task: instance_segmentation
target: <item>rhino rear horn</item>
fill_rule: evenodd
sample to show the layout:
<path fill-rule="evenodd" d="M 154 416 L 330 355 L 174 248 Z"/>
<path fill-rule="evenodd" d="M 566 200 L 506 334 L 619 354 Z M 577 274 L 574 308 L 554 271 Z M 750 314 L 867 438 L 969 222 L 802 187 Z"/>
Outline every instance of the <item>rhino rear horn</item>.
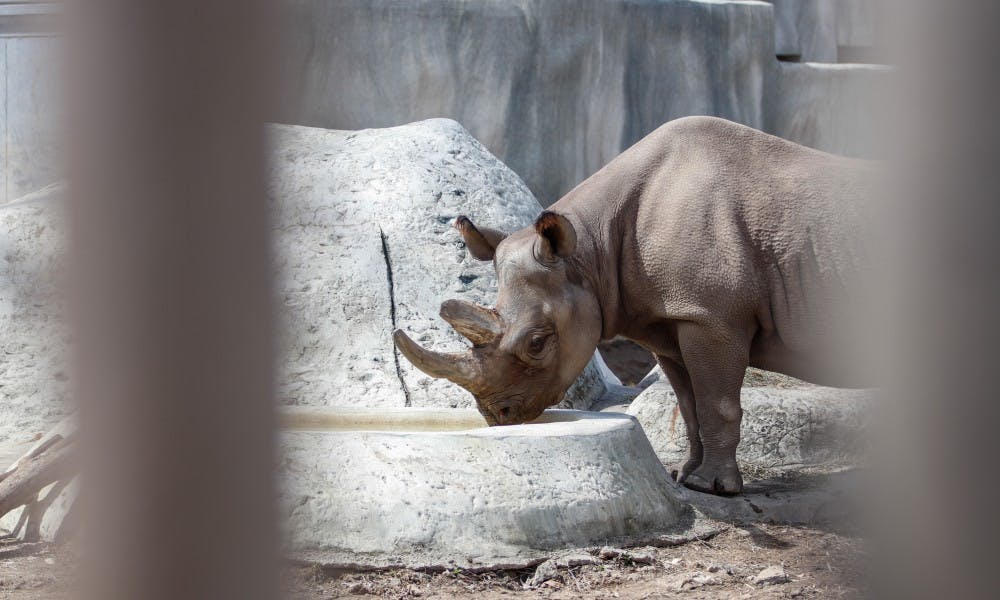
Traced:
<path fill-rule="evenodd" d="M 447 379 L 467 389 L 474 387 L 479 375 L 479 370 L 471 356 L 471 351 L 464 353 L 443 353 L 430 351 L 425 349 L 415 342 L 401 330 L 397 329 L 393 333 L 393 339 L 396 346 L 403 355 L 416 367 L 431 377 Z"/>
<path fill-rule="evenodd" d="M 451 299 L 442 303 L 439 315 L 457 331 L 476 345 L 487 345 L 493 342 L 502 335 L 502 324 L 500 318 L 494 311 L 463 300 Z"/>

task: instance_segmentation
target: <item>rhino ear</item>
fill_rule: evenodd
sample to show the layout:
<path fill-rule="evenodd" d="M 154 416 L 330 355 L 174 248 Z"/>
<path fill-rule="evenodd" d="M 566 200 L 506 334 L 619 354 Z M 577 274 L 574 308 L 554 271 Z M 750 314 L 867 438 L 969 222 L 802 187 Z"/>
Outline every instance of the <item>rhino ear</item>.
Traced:
<path fill-rule="evenodd" d="M 577 240 L 576 232 L 573 226 L 565 216 L 549 211 L 543 211 L 535 223 L 535 228 L 540 238 L 538 246 L 538 256 L 544 262 L 550 262 L 557 257 L 564 258 L 569 256 L 575 251 Z"/>
<path fill-rule="evenodd" d="M 491 261 L 499 244 L 508 234 L 489 228 L 477 228 L 465 215 L 457 217 L 454 227 L 459 230 L 470 253 L 475 258 L 482 261 Z"/>

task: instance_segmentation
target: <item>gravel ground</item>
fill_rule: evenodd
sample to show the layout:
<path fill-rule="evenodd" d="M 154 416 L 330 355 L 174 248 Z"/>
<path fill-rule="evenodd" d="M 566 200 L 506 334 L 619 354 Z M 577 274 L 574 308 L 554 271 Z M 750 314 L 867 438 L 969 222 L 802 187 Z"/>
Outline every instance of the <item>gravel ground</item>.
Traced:
<path fill-rule="evenodd" d="M 805 527 L 761 524 L 731 527 L 714 538 L 669 548 L 636 548 L 605 553 L 606 559 L 596 555 L 567 556 L 558 568 L 541 570 L 549 575 L 532 581 L 539 569 L 474 573 L 459 571 L 429 573 L 409 570 L 377 572 L 328 572 L 314 566 L 290 566 L 287 572 L 287 596 L 296 600 L 328 600 L 334 598 L 410 598 L 487 600 L 512 597 L 564 599 L 581 598 L 853 598 L 867 595 L 863 568 L 866 558 L 865 541 L 851 534 Z M 0 543 L 0 599 L 37 600 L 75 597 L 77 553 L 73 548 Z"/>
<path fill-rule="evenodd" d="M 760 524 L 732 528 L 710 540 L 694 542 L 679 547 L 631 549 L 620 557 L 603 560 L 591 556 L 595 563 L 549 570 L 553 578 L 531 581 L 539 569 L 480 573 L 453 572 L 429 573 L 404 570 L 375 573 L 328 573 L 314 567 L 300 567 L 292 570 L 292 598 L 303 600 L 338 598 L 452 598 L 486 600 L 511 597 L 536 597 L 556 599 L 587 598 L 848 598 L 865 596 L 862 567 L 865 555 L 863 540 L 852 535 L 802 527 Z M 583 559 L 568 557 L 570 565 Z"/>

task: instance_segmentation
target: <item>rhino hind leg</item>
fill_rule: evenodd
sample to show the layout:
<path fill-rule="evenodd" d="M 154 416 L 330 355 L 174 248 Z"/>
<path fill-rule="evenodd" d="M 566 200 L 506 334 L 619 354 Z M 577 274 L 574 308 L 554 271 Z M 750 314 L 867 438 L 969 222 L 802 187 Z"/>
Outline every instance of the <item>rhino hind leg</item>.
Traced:
<path fill-rule="evenodd" d="M 740 390 L 749 358 L 748 337 L 739 332 L 720 327 L 712 327 L 691 323 L 684 323 L 678 329 L 678 339 L 684 365 L 690 375 L 692 389 L 694 394 L 698 431 L 703 446 L 701 463 L 684 480 L 683 484 L 696 491 L 719 494 L 736 494 L 742 492 L 743 482 L 736 460 L 736 449 L 740 440 L 740 426 L 742 415 L 740 404 Z"/>
<path fill-rule="evenodd" d="M 684 483 L 688 476 L 701 465 L 703 457 L 703 448 L 700 437 L 695 402 L 690 376 L 687 371 L 680 363 L 669 357 L 658 355 L 656 359 L 678 397 L 678 407 L 684 422 L 689 443 L 688 456 L 685 462 L 671 470 L 671 476 L 680 483 Z"/>

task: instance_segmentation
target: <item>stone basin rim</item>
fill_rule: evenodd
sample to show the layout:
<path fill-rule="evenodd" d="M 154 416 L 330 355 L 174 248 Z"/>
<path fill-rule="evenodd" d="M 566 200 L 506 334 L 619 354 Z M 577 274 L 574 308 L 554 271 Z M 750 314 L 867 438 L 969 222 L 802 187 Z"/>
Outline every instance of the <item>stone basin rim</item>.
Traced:
<path fill-rule="evenodd" d="M 620 428 L 629 429 L 640 426 L 634 417 L 621 413 L 597 412 L 566 409 L 548 409 L 538 418 L 526 424 L 489 427 L 477 410 L 466 408 L 430 408 L 426 407 L 394 408 L 331 407 L 282 407 L 278 414 L 279 428 L 282 434 L 300 434 L 349 435 L 361 433 L 383 435 L 426 436 L 455 436 L 501 438 L 520 437 L 545 437 L 575 435 L 596 435 Z"/>

